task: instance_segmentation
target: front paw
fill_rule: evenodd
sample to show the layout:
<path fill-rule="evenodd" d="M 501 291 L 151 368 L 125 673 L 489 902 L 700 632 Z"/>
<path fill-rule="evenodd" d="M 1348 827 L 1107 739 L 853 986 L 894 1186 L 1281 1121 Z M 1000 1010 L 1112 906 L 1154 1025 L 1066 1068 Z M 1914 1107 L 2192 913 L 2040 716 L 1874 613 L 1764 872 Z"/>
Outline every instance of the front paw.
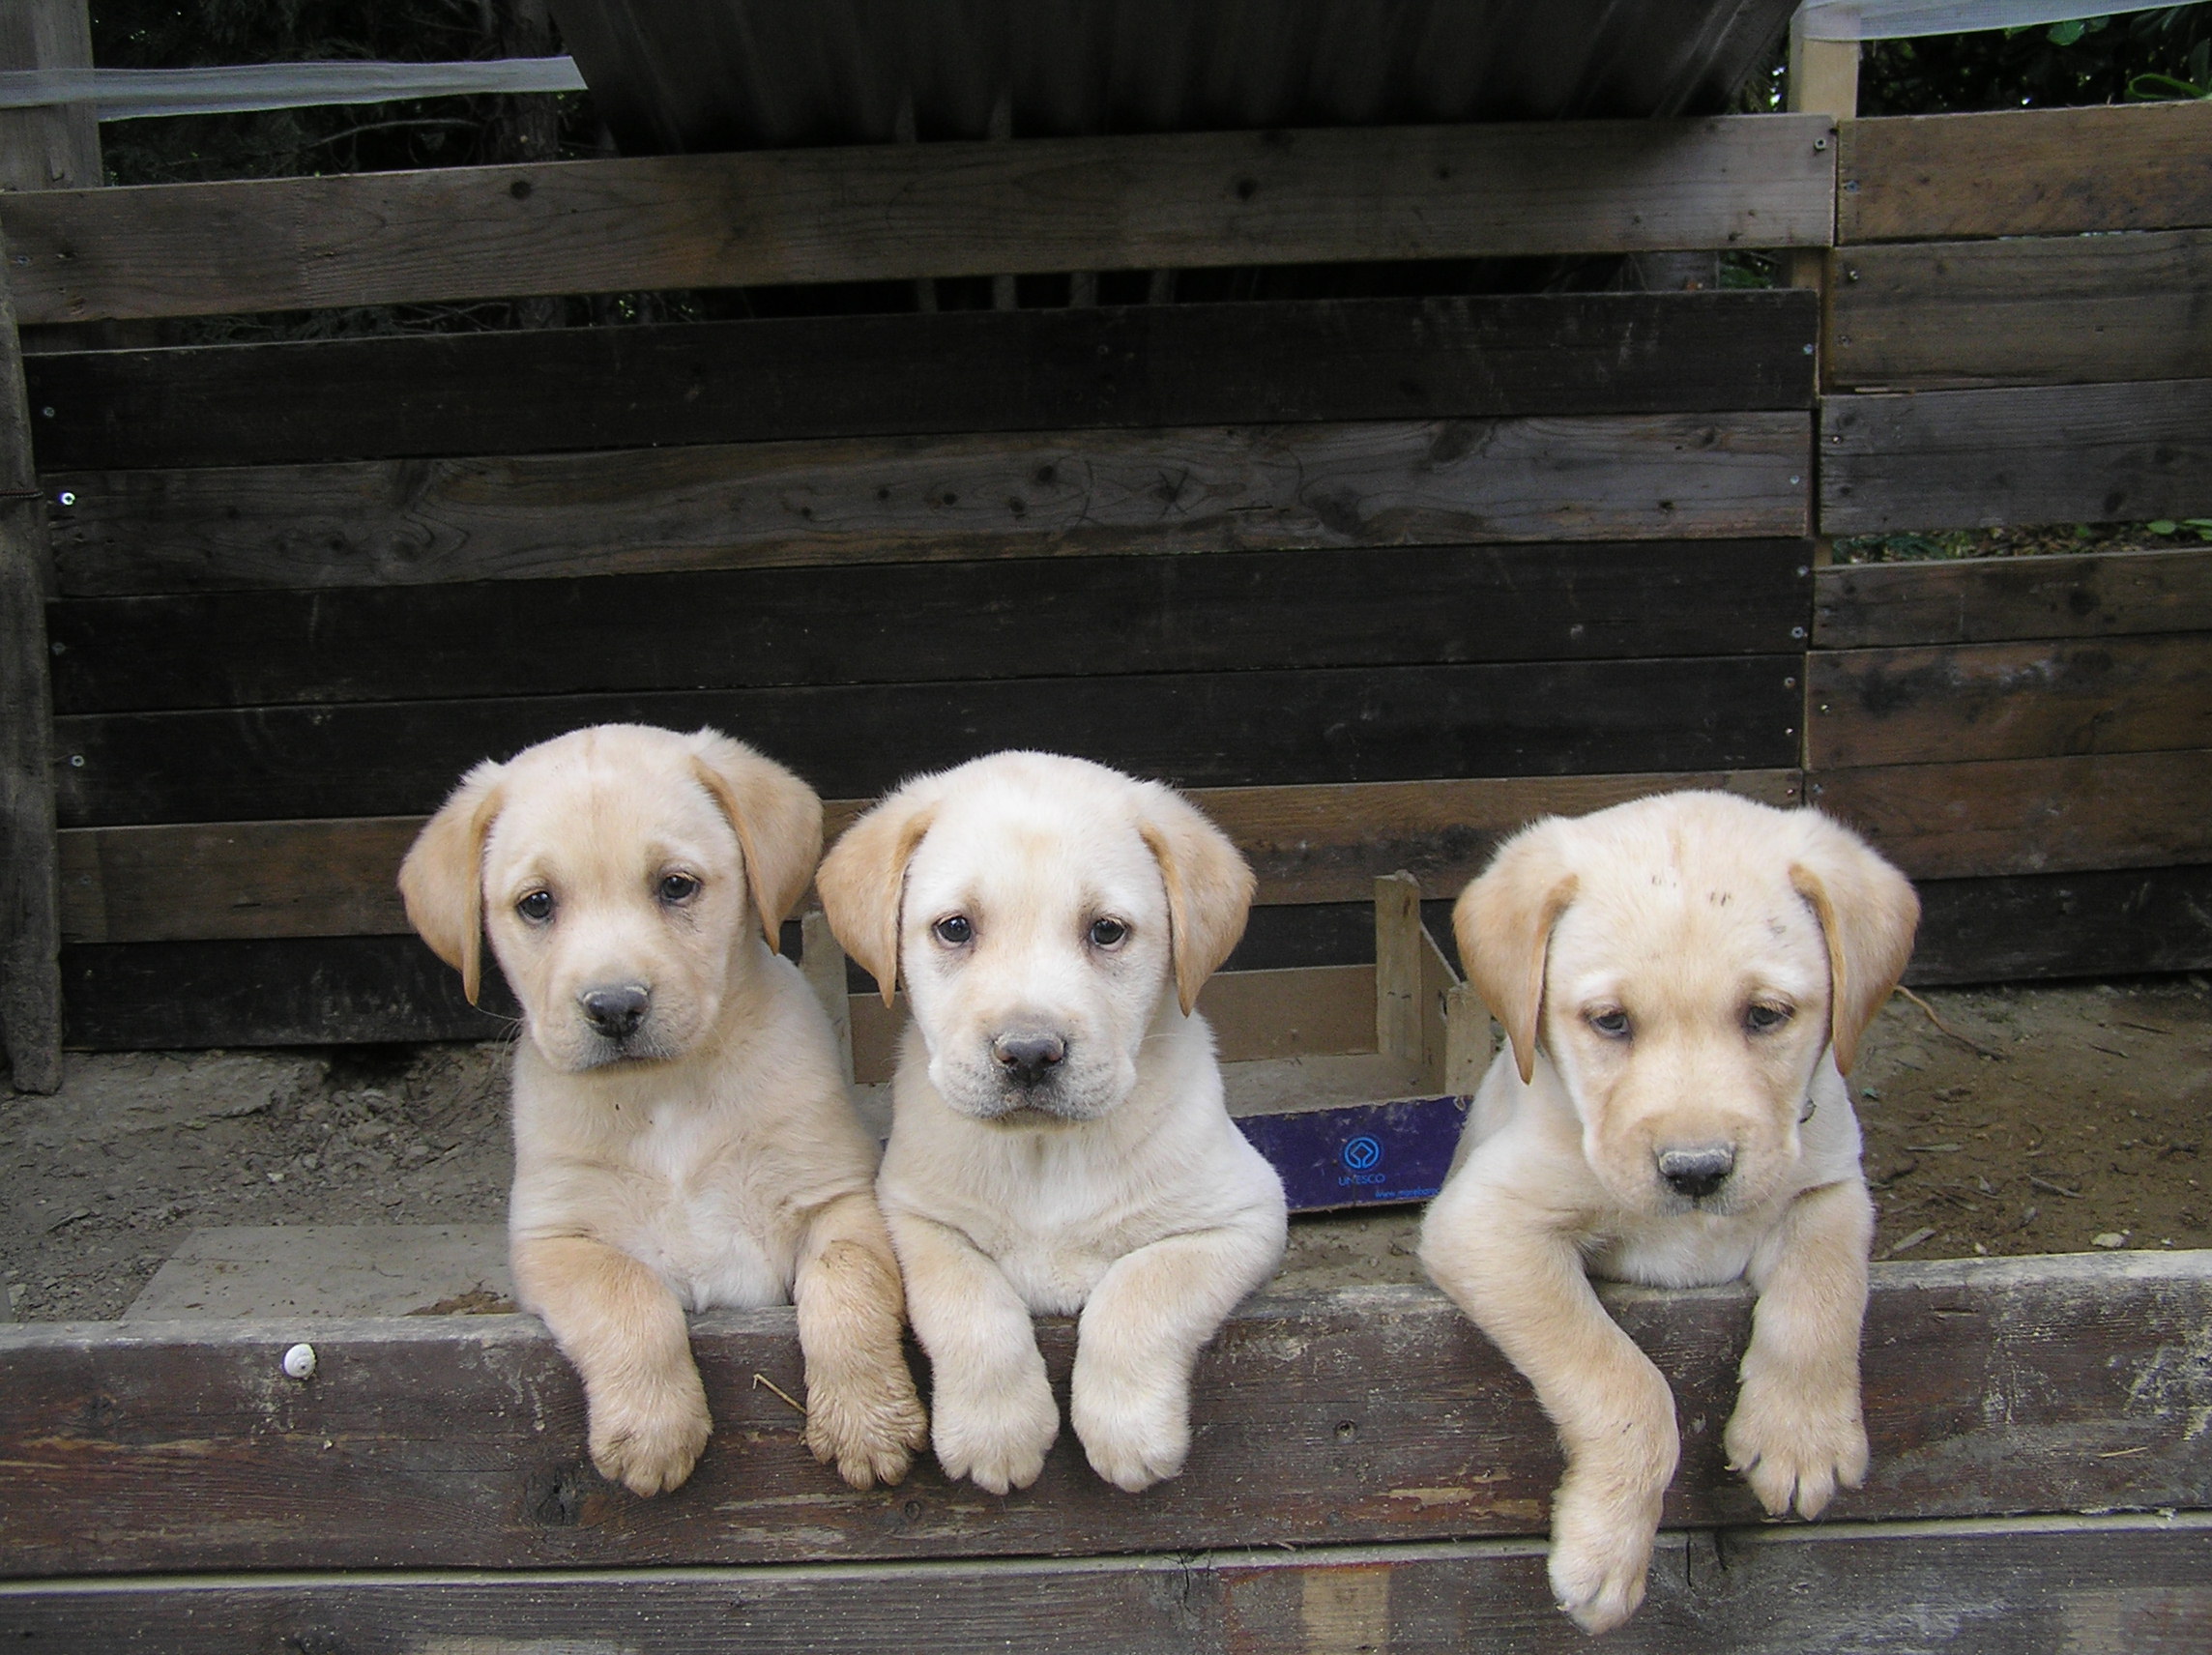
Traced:
<path fill-rule="evenodd" d="M 1084 1364 L 1080 1353 L 1071 1384 L 1071 1421 L 1091 1466 L 1100 1477 L 1133 1495 L 1182 1470 L 1190 1443 L 1188 1386 L 1144 1383 L 1103 1376 Z"/>
<path fill-rule="evenodd" d="M 603 1476 L 645 1497 L 677 1488 L 688 1478 L 712 1432 L 712 1422 L 698 1374 L 686 1356 L 680 1374 L 588 1388 L 589 1450 L 595 1466 Z"/>
<path fill-rule="evenodd" d="M 804 1441 L 819 1461 L 834 1466 L 847 1483 L 858 1489 L 898 1484 L 909 1470 L 913 1455 L 929 1442 L 929 1423 L 903 1359 L 861 1381 L 850 1378 L 808 1384 Z"/>
<path fill-rule="evenodd" d="M 1002 1495 L 1035 1482 L 1061 1424 L 1041 1357 L 1032 1353 L 1029 1362 L 1009 1374 L 996 1374 L 981 1382 L 972 1379 L 953 1383 L 941 1374 L 934 1392 L 931 1438 L 940 1465 L 948 1479 L 969 1478 L 990 1493 Z"/>
<path fill-rule="evenodd" d="M 1819 1387 L 1820 1392 L 1747 1375 L 1724 1439 L 1731 1468 L 1741 1472 L 1768 1514 L 1779 1519 L 1794 1508 L 1803 1518 L 1815 1518 L 1825 1508 L 1840 1485 L 1856 1489 L 1864 1480 L 1870 1462 L 1856 1381 Z"/>
<path fill-rule="evenodd" d="M 1624 1623 L 1642 1603 L 1660 1516 L 1665 1478 L 1653 1489 L 1619 1487 L 1608 1490 L 1580 1486 L 1572 1471 L 1556 1495 L 1548 1576 L 1556 1603 L 1586 1632 L 1595 1635 Z"/>

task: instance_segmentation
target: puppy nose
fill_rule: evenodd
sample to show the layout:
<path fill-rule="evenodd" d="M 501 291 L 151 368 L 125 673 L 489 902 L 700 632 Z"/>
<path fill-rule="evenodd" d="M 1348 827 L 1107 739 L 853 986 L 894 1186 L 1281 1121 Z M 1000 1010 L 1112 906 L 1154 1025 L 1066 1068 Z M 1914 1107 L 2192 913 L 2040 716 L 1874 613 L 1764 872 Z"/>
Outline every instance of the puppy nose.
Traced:
<path fill-rule="evenodd" d="M 1037 1086 L 1065 1059 L 1065 1041 L 1056 1033 L 1011 1032 L 996 1036 L 992 1047 L 994 1058 L 1016 1084 L 1026 1088 Z"/>
<path fill-rule="evenodd" d="M 1667 1149 L 1657 1155 L 1658 1171 L 1663 1180 L 1678 1193 L 1693 1200 L 1704 1199 L 1714 1193 L 1732 1172 L 1735 1151 L 1732 1146 L 1724 1145 L 1686 1149 Z"/>
<path fill-rule="evenodd" d="M 591 1025 L 601 1035 L 612 1040 L 623 1040 L 635 1032 L 644 1020 L 651 999 L 651 990 L 643 985 L 625 984 L 588 988 L 578 996 L 579 1003 Z"/>

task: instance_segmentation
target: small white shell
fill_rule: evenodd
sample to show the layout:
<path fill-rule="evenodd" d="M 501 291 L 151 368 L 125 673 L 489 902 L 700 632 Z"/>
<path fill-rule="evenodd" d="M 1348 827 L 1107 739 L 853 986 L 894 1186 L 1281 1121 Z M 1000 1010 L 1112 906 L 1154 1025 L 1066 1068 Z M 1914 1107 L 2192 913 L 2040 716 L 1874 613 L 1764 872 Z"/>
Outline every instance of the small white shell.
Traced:
<path fill-rule="evenodd" d="M 283 1372 L 290 1378 L 303 1381 L 311 1379 L 316 1371 L 318 1357 L 311 1344 L 300 1343 L 292 1346 L 284 1353 L 281 1363 Z"/>

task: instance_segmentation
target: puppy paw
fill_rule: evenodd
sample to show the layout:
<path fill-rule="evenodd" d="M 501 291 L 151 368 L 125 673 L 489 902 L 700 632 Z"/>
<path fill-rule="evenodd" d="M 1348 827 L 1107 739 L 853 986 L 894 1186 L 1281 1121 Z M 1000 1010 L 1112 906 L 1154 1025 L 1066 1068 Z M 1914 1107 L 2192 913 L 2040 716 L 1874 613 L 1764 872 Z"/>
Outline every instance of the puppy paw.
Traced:
<path fill-rule="evenodd" d="M 933 1401 L 931 1438 L 940 1466 L 950 1480 L 966 1478 L 996 1495 L 1030 1486 L 1040 1474 L 1046 1455 L 1059 1434 L 1060 1420 L 1040 1357 L 1012 1375 L 980 1383 L 948 1384 L 941 1376 Z"/>
<path fill-rule="evenodd" d="M 600 1475 L 645 1497 L 676 1489 L 688 1478 L 711 1435 L 712 1422 L 697 1372 L 686 1362 L 682 1376 L 620 1386 L 602 1385 L 588 1392 L 589 1452 Z"/>
<path fill-rule="evenodd" d="M 1132 1494 L 1180 1473 L 1190 1446 L 1187 1386 L 1159 1384 L 1144 1385 L 1100 1377 L 1079 1358 L 1071 1388 L 1071 1421 L 1091 1466 L 1101 1478 Z"/>
<path fill-rule="evenodd" d="M 1840 1486 L 1857 1488 L 1863 1481 L 1869 1466 L 1869 1451 L 1856 1385 L 1831 1387 L 1826 1397 L 1807 1396 L 1801 1390 L 1753 1377 L 1746 1379 L 1723 1438 L 1731 1468 L 1743 1474 L 1768 1515 L 1780 1518 L 1794 1508 L 1804 1519 L 1819 1517 Z"/>
<path fill-rule="evenodd" d="M 930 1441 L 929 1422 L 903 1361 L 862 1383 L 848 1379 L 809 1383 L 806 1400 L 807 1410 L 804 1439 L 809 1450 L 856 1489 L 897 1484 L 906 1476 L 914 1455 Z"/>
<path fill-rule="evenodd" d="M 1600 1634 L 1624 1623 L 1642 1603 L 1660 1515 L 1660 1495 L 1607 1497 L 1577 1494 L 1563 1485 L 1556 1500 L 1548 1576 L 1556 1603 L 1586 1633 Z"/>

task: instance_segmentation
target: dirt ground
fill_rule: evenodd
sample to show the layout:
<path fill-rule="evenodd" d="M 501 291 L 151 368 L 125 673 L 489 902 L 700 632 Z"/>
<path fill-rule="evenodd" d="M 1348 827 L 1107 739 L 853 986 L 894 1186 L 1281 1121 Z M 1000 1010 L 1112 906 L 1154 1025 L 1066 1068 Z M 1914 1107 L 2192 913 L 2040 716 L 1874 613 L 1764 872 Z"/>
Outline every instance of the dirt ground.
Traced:
<path fill-rule="evenodd" d="M 112 1320 L 193 1230 L 234 1225 L 492 1222 L 502 1219 L 510 1163 L 504 1114 L 506 1049 L 498 1046 L 436 1046 L 345 1051 L 71 1055 L 65 1088 L 55 1098 L 0 1097 L 0 1164 L 12 1170 L 0 1221 L 0 1263 L 14 1316 L 26 1320 Z M 1877 1019 L 1853 1080 L 1879 1212 L 1877 1258 L 2212 1246 L 2212 1201 L 2201 1186 L 2212 1121 L 2212 980 L 2194 976 L 2087 985 L 1930 991 L 1927 1011 L 1900 997 Z M 1416 1280 L 1414 1208 L 1297 1219 L 1280 1284 L 1288 1289 Z"/>

